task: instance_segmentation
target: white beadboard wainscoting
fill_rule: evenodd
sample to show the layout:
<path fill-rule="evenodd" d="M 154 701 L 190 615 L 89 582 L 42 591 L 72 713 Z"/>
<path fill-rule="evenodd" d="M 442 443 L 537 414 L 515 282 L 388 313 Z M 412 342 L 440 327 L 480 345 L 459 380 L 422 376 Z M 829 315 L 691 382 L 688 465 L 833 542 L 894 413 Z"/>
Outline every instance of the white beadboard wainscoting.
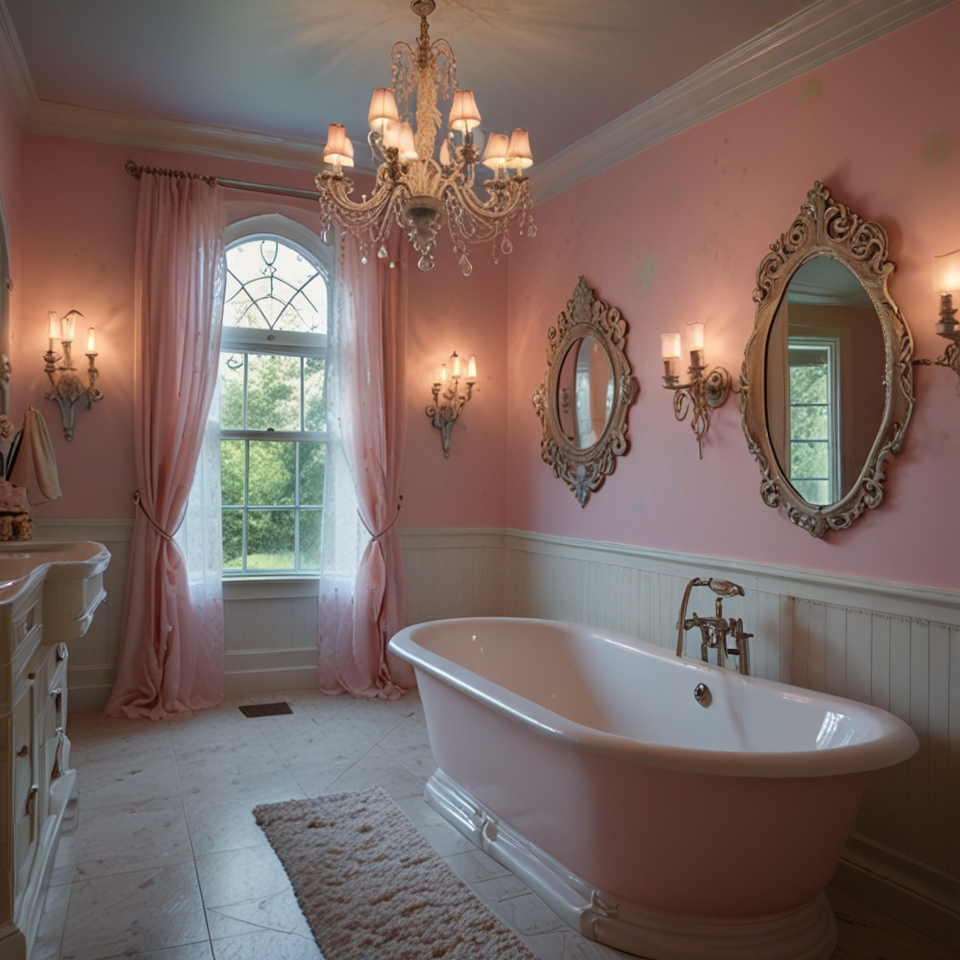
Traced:
<path fill-rule="evenodd" d="M 884 707 L 911 724 L 922 746 L 912 761 L 873 775 L 834 884 L 945 943 L 960 950 L 960 592 L 869 581 L 817 572 L 488 528 L 401 528 L 407 584 L 407 623 L 459 616 L 523 616 L 575 621 L 622 632 L 673 648 L 682 589 L 693 576 L 730 578 L 744 587 L 747 596 L 724 601 L 727 615 L 742 616 L 751 639 L 751 672 Z M 316 686 L 317 583 L 309 580 L 225 582 L 226 693 L 251 695 Z M 109 696 L 116 671 L 132 520 L 35 520 L 37 536 L 104 542 L 114 556 L 104 578 L 108 596 L 86 636 L 70 643 L 69 695 L 71 711 L 101 709 Z M 702 589 L 692 593 L 691 610 L 712 611 L 713 595 Z"/>
<path fill-rule="evenodd" d="M 684 586 L 693 576 L 729 578 L 744 587 L 747 596 L 724 601 L 726 615 L 743 616 L 745 628 L 756 635 L 750 642 L 751 673 L 881 706 L 911 724 L 921 743 L 913 760 L 872 776 L 834 884 L 960 950 L 960 592 L 873 581 L 727 559 L 699 557 L 513 531 L 468 528 L 428 529 L 405 528 L 401 530 L 406 568 L 408 622 L 466 615 L 502 615 L 567 620 L 619 631 L 671 648 L 676 647 L 678 611 Z M 689 609 L 712 613 L 713 594 L 696 589 Z M 699 655 L 691 634 L 689 653 Z"/>

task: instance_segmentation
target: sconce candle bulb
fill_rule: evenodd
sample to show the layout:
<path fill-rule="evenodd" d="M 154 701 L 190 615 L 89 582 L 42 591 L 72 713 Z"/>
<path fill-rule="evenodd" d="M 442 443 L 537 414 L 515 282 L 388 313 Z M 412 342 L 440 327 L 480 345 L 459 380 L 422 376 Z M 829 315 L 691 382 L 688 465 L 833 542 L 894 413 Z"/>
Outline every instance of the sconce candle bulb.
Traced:
<path fill-rule="evenodd" d="M 44 356 L 45 370 L 51 385 L 51 390 L 44 394 L 45 398 L 56 401 L 60 408 L 65 438 L 69 441 L 73 436 L 77 403 L 85 401 L 88 410 L 104 396 L 96 385 L 99 373 L 95 365 L 96 349 L 96 335 L 93 326 L 88 329 L 86 354 L 88 358 L 87 385 L 82 383 L 72 360 L 72 345 L 76 331 L 76 318 L 84 316 L 78 311 L 72 310 L 61 319 L 52 310 L 48 315 L 48 334 L 49 348 Z M 57 356 L 54 346 L 59 335 L 62 354 Z"/>
<path fill-rule="evenodd" d="M 433 385 L 432 390 L 434 402 L 426 408 L 425 413 L 431 420 L 432 425 L 441 431 L 441 439 L 445 458 L 449 457 L 452 428 L 457 422 L 463 408 L 471 397 L 472 389 L 476 379 L 476 359 L 473 354 L 468 359 L 465 383 L 465 393 L 460 394 L 461 364 L 458 354 L 454 352 L 450 359 L 452 382 L 447 388 L 447 363 L 441 364 L 438 373 L 438 379 Z M 460 423 L 461 428 L 467 425 Z"/>
<path fill-rule="evenodd" d="M 674 392 L 673 404 L 676 420 L 683 421 L 691 407 L 693 412 L 691 424 L 697 438 L 700 460 L 703 456 L 703 441 L 709 429 L 711 409 L 721 406 L 726 400 L 731 390 L 738 392 L 739 386 L 733 383 L 727 369 L 718 366 L 707 373 L 704 355 L 704 324 L 699 321 L 687 322 L 687 338 L 690 361 L 688 382 L 680 384 L 679 375 L 680 353 L 680 333 L 661 334 L 661 344 L 664 366 L 663 387 Z"/>
<path fill-rule="evenodd" d="M 935 328 L 938 335 L 950 341 L 943 354 L 935 360 L 922 359 L 914 360 L 914 364 L 927 365 L 934 364 L 949 368 L 960 376 L 960 322 L 956 320 L 957 309 L 953 305 L 953 294 L 960 294 L 960 248 L 950 253 L 933 257 L 934 267 L 934 289 L 940 296 L 939 320 Z"/>

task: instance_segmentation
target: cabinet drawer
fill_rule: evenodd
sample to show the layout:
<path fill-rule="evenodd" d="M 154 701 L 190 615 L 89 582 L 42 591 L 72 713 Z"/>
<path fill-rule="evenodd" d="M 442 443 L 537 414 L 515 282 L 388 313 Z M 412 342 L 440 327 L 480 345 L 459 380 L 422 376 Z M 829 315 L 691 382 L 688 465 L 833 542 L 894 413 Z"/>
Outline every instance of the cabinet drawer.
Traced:
<path fill-rule="evenodd" d="M 39 792 L 35 778 L 36 766 L 32 702 L 33 684 L 28 682 L 24 687 L 22 695 L 15 705 L 13 715 L 14 772 L 13 793 L 13 812 L 14 870 L 17 891 L 22 890 L 28 878 L 35 847 L 36 806 Z"/>
<path fill-rule="evenodd" d="M 18 610 L 12 624 L 12 654 L 24 647 L 38 641 L 42 630 L 42 583 L 40 583 L 25 600 L 22 607 Z"/>

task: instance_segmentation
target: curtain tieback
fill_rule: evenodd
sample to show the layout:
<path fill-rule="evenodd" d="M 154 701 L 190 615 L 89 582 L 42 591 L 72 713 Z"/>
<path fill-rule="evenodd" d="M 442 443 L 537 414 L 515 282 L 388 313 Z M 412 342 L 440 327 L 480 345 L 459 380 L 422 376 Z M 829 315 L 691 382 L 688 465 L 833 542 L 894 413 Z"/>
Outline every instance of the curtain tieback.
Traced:
<path fill-rule="evenodd" d="M 370 535 L 370 543 L 376 542 L 379 543 L 381 539 L 396 523 L 402 506 L 402 494 L 398 498 L 398 502 L 395 515 L 391 522 L 381 531 L 375 534 L 367 524 L 359 510 L 358 515 L 364 527 Z"/>
<path fill-rule="evenodd" d="M 142 501 L 141 495 L 139 491 L 135 491 L 132 498 L 150 524 L 163 539 L 167 541 L 172 541 L 183 522 L 183 517 L 178 524 L 172 534 L 168 534 L 154 519 L 147 510 Z"/>

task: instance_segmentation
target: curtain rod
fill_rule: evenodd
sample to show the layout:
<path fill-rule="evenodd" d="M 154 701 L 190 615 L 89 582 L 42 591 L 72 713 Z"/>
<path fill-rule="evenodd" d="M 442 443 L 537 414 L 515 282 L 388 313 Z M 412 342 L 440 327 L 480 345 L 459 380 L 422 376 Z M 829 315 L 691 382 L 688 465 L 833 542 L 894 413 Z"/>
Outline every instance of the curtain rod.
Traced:
<path fill-rule="evenodd" d="M 139 165 L 129 159 L 125 164 L 125 170 L 130 176 L 139 179 L 143 173 L 181 178 L 202 180 L 212 186 L 218 184 L 224 187 L 235 189 L 301 198 L 315 201 L 319 199 L 319 193 L 315 191 L 230 179 L 175 170 L 156 168 Z"/>

